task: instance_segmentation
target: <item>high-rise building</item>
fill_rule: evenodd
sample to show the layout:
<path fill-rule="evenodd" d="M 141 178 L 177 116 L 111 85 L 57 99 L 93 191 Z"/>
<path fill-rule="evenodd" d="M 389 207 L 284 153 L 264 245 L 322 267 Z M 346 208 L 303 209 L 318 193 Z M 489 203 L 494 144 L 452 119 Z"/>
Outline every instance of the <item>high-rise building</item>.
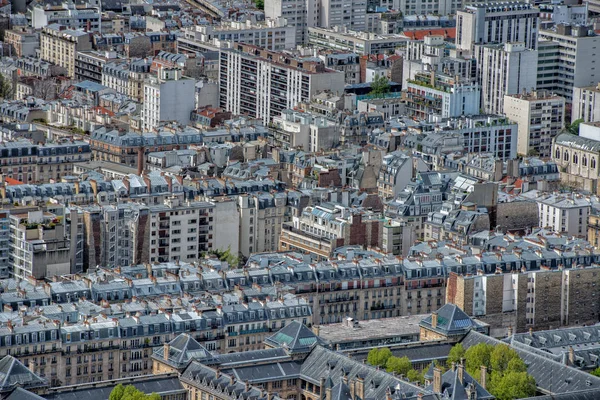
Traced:
<path fill-rule="evenodd" d="M 459 49 L 469 50 L 473 44 L 504 43 L 522 42 L 529 49 L 535 49 L 537 45 L 537 37 L 539 22 L 539 10 L 524 2 L 491 2 L 487 3 L 474 3 L 467 5 L 464 9 L 457 12 L 456 44 Z"/>
<path fill-rule="evenodd" d="M 266 18 L 276 19 L 282 17 L 286 19 L 288 26 L 296 27 L 296 44 L 302 44 L 308 42 L 308 35 L 307 28 L 312 27 L 319 26 L 319 4 L 314 0 L 267 0 L 264 4 L 264 10 Z"/>
<path fill-rule="evenodd" d="M 287 54 L 268 51 L 254 46 L 242 44 L 237 44 L 231 49 L 223 49 L 220 54 L 220 106 L 236 114 L 246 114 L 252 118 L 262 119 L 265 124 L 272 118 L 280 115 L 283 110 L 293 108 L 302 102 L 308 103 L 314 94 L 323 91 L 330 91 L 341 95 L 344 90 L 344 72 L 328 69 L 321 60 L 294 58 Z"/>
<path fill-rule="evenodd" d="M 537 77 L 537 51 L 526 48 L 523 43 L 507 43 L 499 44 L 474 45 L 474 52 L 477 62 L 477 74 L 482 90 L 482 96 L 481 107 L 484 113 L 495 114 L 502 114 L 504 107 L 504 96 L 520 93 L 524 90 L 534 90 Z"/>
<path fill-rule="evenodd" d="M 511 120 L 518 124 L 518 133 L 517 152 L 522 155 L 536 155 L 542 157 L 551 157 L 552 141 L 561 131 L 565 125 L 565 98 L 558 96 L 546 91 L 537 91 L 513 95 L 505 95 L 504 100 L 504 114 Z"/>
<path fill-rule="evenodd" d="M 600 37 L 595 34 L 591 27 L 583 26 L 574 26 L 559 24 L 552 30 L 541 30 L 539 36 L 538 74 L 537 83 L 537 89 L 545 89 L 565 98 L 569 104 L 573 98 L 573 87 L 595 86 L 600 79 L 600 71 L 596 72 L 595 67 L 600 67 L 600 50 L 596 48 L 600 43 Z"/>

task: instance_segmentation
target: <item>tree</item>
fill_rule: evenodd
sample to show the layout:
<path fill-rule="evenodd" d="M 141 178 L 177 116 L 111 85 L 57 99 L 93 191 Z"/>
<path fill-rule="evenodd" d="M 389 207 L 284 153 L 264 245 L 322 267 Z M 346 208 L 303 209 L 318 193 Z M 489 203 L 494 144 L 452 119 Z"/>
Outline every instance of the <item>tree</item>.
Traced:
<path fill-rule="evenodd" d="M 597 368 L 591 372 L 590 373 L 595 376 L 600 377 L 600 367 Z"/>
<path fill-rule="evenodd" d="M 447 363 L 449 364 L 453 362 L 455 363 L 459 363 L 465 356 L 465 350 L 462 344 L 458 343 L 452 347 L 450 351 L 448 356 Z"/>
<path fill-rule="evenodd" d="M 480 343 L 476 345 L 469 348 L 465 353 L 465 367 L 468 373 L 475 378 L 478 379 L 480 372 L 481 366 L 485 366 L 490 370 L 490 359 L 493 346 L 485 343 Z"/>
<path fill-rule="evenodd" d="M 121 383 L 112 390 L 109 396 L 109 400 L 161 400 L 160 395 L 154 393 L 150 394 L 146 394 L 136 388 L 132 385 L 123 386 Z"/>
<path fill-rule="evenodd" d="M 536 387 L 535 380 L 525 372 L 517 372 L 509 371 L 499 378 L 493 378 L 492 381 L 494 382 L 490 392 L 495 396 L 497 400 L 509 400 L 532 397 L 536 392 Z M 495 372 L 491 375 L 494 376 Z"/>
<path fill-rule="evenodd" d="M 229 246 L 227 250 L 223 251 L 219 250 L 213 250 L 209 253 L 213 254 L 218 257 L 220 261 L 226 261 L 229 265 L 230 267 L 233 266 L 237 267 L 239 264 L 239 258 L 231 253 L 231 247 Z"/>
<path fill-rule="evenodd" d="M 412 368 L 412 364 L 410 360 L 406 356 L 402 357 L 396 357 L 392 356 L 387 359 L 386 365 L 386 370 L 389 372 L 394 372 L 399 375 L 406 375 Z"/>
<path fill-rule="evenodd" d="M 391 352 L 389 348 L 382 348 L 380 349 L 373 349 L 369 351 L 367 361 L 370 365 L 383 367 L 386 366 L 388 359 L 392 356 Z"/>
<path fill-rule="evenodd" d="M 390 86 L 389 81 L 386 76 L 380 75 L 376 75 L 371 83 L 371 90 L 369 94 L 373 96 L 382 96 L 390 92 Z"/>
<path fill-rule="evenodd" d="M 256 5 L 257 9 L 264 10 L 264 0 L 256 0 Z"/>
<path fill-rule="evenodd" d="M 12 99 L 13 92 L 12 83 L 1 74 L 0 75 L 0 99 Z"/>
<path fill-rule="evenodd" d="M 567 125 L 567 128 L 568 132 L 574 135 L 578 135 L 579 133 L 579 128 L 581 123 L 585 121 L 582 119 L 578 119 Z"/>
<path fill-rule="evenodd" d="M 422 384 L 424 383 L 424 380 L 423 373 L 419 373 L 419 372 L 413 369 L 412 369 L 407 372 L 407 379 L 411 382 L 416 382 Z"/>

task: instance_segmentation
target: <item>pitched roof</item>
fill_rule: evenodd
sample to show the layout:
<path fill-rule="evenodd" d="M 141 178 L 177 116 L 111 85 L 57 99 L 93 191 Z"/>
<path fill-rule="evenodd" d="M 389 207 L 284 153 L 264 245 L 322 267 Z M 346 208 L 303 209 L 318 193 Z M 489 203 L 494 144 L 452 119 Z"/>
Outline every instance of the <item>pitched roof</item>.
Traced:
<path fill-rule="evenodd" d="M 432 327 L 432 322 L 433 314 L 428 316 L 421 321 L 420 325 L 429 329 L 440 332 L 446 335 L 461 335 L 466 333 L 470 330 L 482 327 L 457 306 L 450 303 L 448 303 L 437 310 L 437 322 L 436 327 Z"/>
<path fill-rule="evenodd" d="M 6 400 L 44 400 L 44 398 L 39 396 L 20 387 L 17 387 L 16 389 L 12 391 L 13 392 L 4 399 Z"/>
<path fill-rule="evenodd" d="M 352 400 L 350 389 L 345 383 L 341 382 L 340 382 L 332 388 L 331 393 L 331 400 Z"/>
<path fill-rule="evenodd" d="M 466 400 L 472 398 L 467 394 L 470 392 L 475 392 L 476 394 L 475 398 L 480 400 L 491 399 L 495 398 L 472 377 L 466 372 L 462 366 L 460 366 L 454 369 L 450 369 L 442 375 L 442 392 L 449 400 Z M 433 385 L 431 385 L 425 389 L 433 391 Z M 462 379 L 461 381 L 459 371 L 462 367 Z"/>
<path fill-rule="evenodd" d="M 0 392 L 11 390 L 15 387 L 19 386 L 21 387 L 28 388 L 46 386 L 47 382 L 32 372 L 17 359 L 7 354 L 0 362 Z"/>
<path fill-rule="evenodd" d="M 323 344 L 324 342 L 308 328 L 298 321 L 293 321 L 281 329 L 273 335 L 265 339 L 265 342 L 273 347 L 282 347 L 291 352 L 308 352 L 313 347 L 318 344 Z"/>
<path fill-rule="evenodd" d="M 184 367 L 192 360 L 196 360 L 205 362 L 214 360 L 213 356 L 210 352 L 187 333 L 182 333 L 172 340 L 169 344 L 169 350 L 168 359 L 168 363 L 178 368 Z M 155 348 L 153 356 L 164 360 L 164 352 L 165 346 Z"/>

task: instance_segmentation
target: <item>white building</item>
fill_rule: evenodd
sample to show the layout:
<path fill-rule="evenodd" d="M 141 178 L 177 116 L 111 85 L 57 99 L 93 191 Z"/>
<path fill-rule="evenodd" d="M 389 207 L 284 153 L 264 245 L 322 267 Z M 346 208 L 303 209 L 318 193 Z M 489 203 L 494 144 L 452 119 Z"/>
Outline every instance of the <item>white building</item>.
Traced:
<path fill-rule="evenodd" d="M 251 253 L 262 252 L 277 251 L 282 224 L 292 217 L 286 217 L 287 195 L 283 193 L 269 194 L 271 193 L 262 193 L 254 195 L 242 195 L 238 197 L 239 227 L 240 253 L 244 256 L 248 257 Z"/>
<path fill-rule="evenodd" d="M 539 226 L 545 228 L 549 228 L 556 232 L 575 237 L 581 237 L 585 238 L 587 234 L 587 220 L 591 205 L 590 199 L 578 194 L 568 193 L 540 193 L 535 190 L 525 193 L 523 197 L 530 198 L 536 201 L 538 206 Z"/>
<path fill-rule="evenodd" d="M 469 50 L 473 44 L 504 43 L 510 43 L 519 42 L 524 43 L 526 48 L 536 49 L 537 43 L 537 35 L 539 24 L 539 10 L 530 4 L 523 2 L 489 2 L 487 3 L 473 3 L 468 5 L 463 9 L 457 12 L 456 42 L 457 48 Z"/>
<path fill-rule="evenodd" d="M 249 20 L 245 22 L 239 22 L 235 21 L 223 22 L 218 25 L 196 25 L 186 30 L 186 37 L 201 42 L 212 44 L 216 41 L 229 41 L 239 43 L 246 43 L 265 48 L 270 50 L 277 51 L 294 48 L 296 44 L 296 27 L 287 24 L 283 17 L 276 19 L 267 19 L 264 23 L 256 24 Z"/>
<path fill-rule="evenodd" d="M 583 87 L 574 87 L 573 89 L 572 110 L 571 121 L 574 121 L 578 119 L 582 119 L 586 122 L 593 122 L 600 121 L 600 82 L 597 86 Z"/>
<path fill-rule="evenodd" d="M 195 80 L 183 77 L 180 69 L 161 69 L 158 73 L 158 77 L 151 77 L 144 85 L 144 100 L 142 104 L 142 126 L 144 130 L 149 131 L 154 129 L 163 121 L 175 121 L 184 126 L 190 123 L 191 113 L 195 108 Z"/>
<path fill-rule="evenodd" d="M 308 40 L 311 45 L 328 49 L 353 52 L 361 55 L 378 54 L 388 54 L 408 41 L 408 37 L 398 34 L 378 34 L 358 31 L 342 26 L 336 26 L 331 29 L 316 27 L 308 27 Z"/>
<path fill-rule="evenodd" d="M 98 8 L 94 7 L 81 6 L 77 6 L 72 2 L 66 2 L 56 6 L 52 6 L 36 5 L 31 12 L 31 24 L 34 29 L 41 29 L 45 26 L 56 23 L 67 27 L 71 29 L 83 29 L 89 31 L 100 31 L 100 25 L 101 15 Z"/>
<path fill-rule="evenodd" d="M 279 116 L 282 110 L 296 107 L 300 102 L 309 103 L 313 95 L 325 90 L 339 95 L 344 92 L 344 72 L 328 69 L 321 60 L 294 58 L 288 54 L 273 52 L 253 46 L 237 43 L 233 49 L 223 49 L 220 54 L 220 106 L 225 109 L 235 114 L 246 114 L 250 117 L 261 119 L 266 124 L 274 117 Z"/>
<path fill-rule="evenodd" d="M 541 157 L 551 157 L 552 143 L 553 139 L 561 132 L 565 125 L 565 99 L 545 91 L 533 91 L 535 92 L 504 96 L 504 114 L 512 121 L 518 123 L 518 143 L 517 150 L 520 155 L 537 155 Z"/>
<path fill-rule="evenodd" d="M 310 27 L 319 26 L 319 6 L 316 0 L 269 0 L 264 3 L 265 18 L 277 19 L 282 17 L 286 19 L 288 26 L 296 28 L 296 44 L 303 44 L 308 41 L 307 28 Z"/>
<path fill-rule="evenodd" d="M 281 112 L 281 115 L 273 118 L 273 134 L 278 142 L 287 147 L 291 147 L 295 148 L 299 147 L 308 152 L 316 152 L 325 149 L 329 149 L 334 147 L 339 143 L 340 133 L 339 127 L 334 120 L 304 112 L 288 109 Z"/>
<path fill-rule="evenodd" d="M 495 114 L 502 114 L 504 107 L 504 96 L 520 93 L 524 90 L 535 90 L 537 75 L 537 50 L 527 49 L 523 43 L 506 43 L 500 44 L 474 45 L 474 53 L 476 60 L 478 81 L 481 83 L 482 95 L 481 107 L 484 113 Z"/>
<path fill-rule="evenodd" d="M 568 103 L 572 102 L 573 88 L 578 87 L 595 86 L 600 80 L 600 70 L 596 71 L 596 67 L 600 67 L 600 37 L 595 34 L 591 27 L 583 26 L 557 25 L 554 30 L 540 30 L 539 39 L 538 70 L 537 89 L 544 89 L 566 98 Z"/>
<path fill-rule="evenodd" d="M 332 28 L 336 26 L 340 27 L 344 26 L 350 29 L 358 31 L 366 31 L 366 22 L 367 0 L 321 0 L 319 11 L 319 26 L 323 28 Z"/>

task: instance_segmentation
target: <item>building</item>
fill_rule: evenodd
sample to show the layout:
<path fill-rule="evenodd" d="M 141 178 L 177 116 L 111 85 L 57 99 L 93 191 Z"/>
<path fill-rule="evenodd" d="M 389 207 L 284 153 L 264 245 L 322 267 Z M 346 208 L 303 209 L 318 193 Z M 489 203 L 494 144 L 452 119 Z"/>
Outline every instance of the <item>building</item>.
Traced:
<path fill-rule="evenodd" d="M 456 45 L 459 49 L 471 50 L 473 44 L 510 43 L 523 43 L 526 49 L 537 49 L 539 22 L 539 10 L 528 3 L 522 2 L 491 2 L 487 3 L 469 3 L 462 9 L 457 11 Z"/>
<path fill-rule="evenodd" d="M 335 249 L 339 247 L 357 244 L 371 246 L 380 246 L 381 230 L 383 223 L 380 216 L 374 213 L 355 210 L 332 204 L 321 204 L 320 206 L 306 207 L 300 216 L 293 218 L 292 222 L 283 224 L 280 236 L 279 251 L 298 251 L 309 254 L 313 257 L 320 260 L 326 259 L 332 256 Z"/>
<path fill-rule="evenodd" d="M 265 3 L 264 9 L 265 17 L 269 19 L 276 20 L 283 18 L 286 20 L 287 26 L 294 27 L 295 31 L 295 44 L 304 44 L 308 42 L 308 36 L 307 27 L 319 26 L 320 17 L 319 19 L 320 10 L 317 2 L 310 0 L 292 0 L 292 2 L 281 0 L 276 0 Z"/>
<path fill-rule="evenodd" d="M 308 103 L 315 94 L 322 91 L 330 91 L 334 93 L 342 94 L 344 89 L 344 73 L 328 69 L 321 60 L 294 58 L 286 54 L 272 52 L 252 46 L 243 44 L 237 44 L 231 49 L 222 49 L 220 55 L 220 106 L 238 115 L 245 114 L 252 118 L 260 119 L 266 124 L 274 117 L 279 116 L 283 110 L 296 107 L 300 103 Z"/>
<path fill-rule="evenodd" d="M 408 38 L 399 34 L 389 34 L 381 35 L 368 32 L 363 32 L 342 26 L 333 28 L 311 27 L 308 28 L 308 43 L 314 47 L 329 49 L 337 51 L 350 52 L 356 53 L 360 55 L 381 54 L 388 54 L 393 52 L 408 40 Z"/>
<path fill-rule="evenodd" d="M 577 136 L 569 133 L 561 133 L 554 139 L 553 144 L 552 156 L 553 160 L 559 167 L 561 181 L 573 187 L 599 195 L 598 178 L 599 180 L 600 142 L 600 137 L 596 124 L 580 124 L 581 135 Z"/>
<path fill-rule="evenodd" d="M 413 179 L 413 165 L 412 158 L 408 155 L 401 151 L 395 151 L 384 156 L 377 180 L 378 194 L 382 199 L 386 199 L 395 198 L 406 186 Z"/>
<path fill-rule="evenodd" d="M 144 88 L 145 80 L 149 77 L 151 64 L 150 59 L 140 58 L 135 58 L 126 61 L 122 60 L 113 61 L 107 60 L 102 67 L 102 85 L 108 87 L 141 103 L 144 98 Z"/>
<path fill-rule="evenodd" d="M 107 62 L 111 62 L 117 58 L 116 52 L 112 52 L 106 51 L 107 52 L 87 51 L 78 51 L 77 54 L 75 64 L 75 78 L 80 81 L 86 80 L 98 83 L 102 83 L 103 73 L 103 69 Z"/>
<path fill-rule="evenodd" d="M 68 77 L 75 77 L 75 64 L 78 51 L 92 50 L 92 44 L 90 34 L 81 30 L 70 30 L 61 25 L 55 24 L 43 26 L 40 36 L 40 59 L 57 65 L 66 69 Z"/>
<path fill-rule="evenodd" d="M 587 234 L 587 221 L 592 203 L 589 197 L 571 193 L 541 193 L 537 191 L 532 191 L 522 195 L 533 200 L 538 204 L 539 227 L 550 229 L 555 232 L 558 232 L 575 237 L 585 238 Z"/>
<path fill-rule="evenodd" d="M 600 83 L 596 86 L 580 87 L 573 87 L 572 110 L 571 121 L 575 121 L 580 119 L 586 122 L 593 122 L 600 121 Z"/>
<path fill-rule="evenodd" d="M 480 84 L 473 81 L 467 81 L 446 75 L 430 72 L 428 73 L 417 73 L 414 80 L 408 80 L 407 87 L 407 101 L 406 106 L 408 115 L 421 119 L 428 120 L 431 115 L 436 115 L 442 118 L 454 118 L 462 116 L 474 115 L 479 114 L 481 97 L 481 88 Z"/>
<path fill-rule="evenodd" d="M 274 117 L 271 128 L 275 141 L 279 144 L 289 148 L 300 148 L 308 152 L 315 152 L 336 147 L 340 140 L 339 135 L 339 126 L 334 120 L 321 116 L 315 116 L 311 113 L 302 112 L 288 109 L 282 111 L 280 116 Z"/>
<path fill-rule="evenodd" d="M 509 95 L 504 96 L 504 114 L 512 121 L 518 124 L 518 133 L 517 150 L 518 154 L 527 156 L 532 155 L 549 158 L 552 154 L 552 140 L 565 128 L 565 112 L 566 102 L 565 98 L 543 90 L 537 90 L 529 93 L 525 92 L 521 94 Z"/>
<path fill-rule="evenodd" d="M 182 126 L 186 126 L 191 121 L 191 114 L 195 107 L 195 80 L 183 76 L 181 70 L 177 69 L 162 69 L 158 72 L 158 76 L 149 78 L 144 84 L 143 88 L 144 92 L 141 115 L 142 121 L 142 129 L 149 131 L 158 128 L 160 122 L 174 121 Z"/>
<path fill-rule="evenodd" d="M 87 31 L 100 31 L 100 24 L 101 16 L 98 7 L 89 7 L 86 5 L 76 5 L 71 2 L 66 2 L 55 6 L 51 6 L 37 5 L 32 8 L 31 13 L 31 24 L 34 29 L 41 29 L 46 26 L 53 24 L 58 24 L 74 30 L 84 29 Z"/>
<path fill-rule="evenodd" d="M 537 69 L 533 67 L 537 65 L 537 50 L 527 49 L 523 43 L 506 43 L 500 44 L 473 45 L 477 68 L 477 78 L 481 85 L 481 107 L 484 113 L 493 114 L 502 114 L 504 109 L 504 96 L 518 94 L 526 90 L 534 90 L 537 77 Z"/>
<path fill-rule="evenodd" d="M 40 38 L 39 33 L 27 28 L 23 28 L 19 29 L 6 30 L 4 34 L 4 42 L 9 49 L 10 54 L 17 57 L 32 57 L 36 56 L 36 51 L 40 46 Z M 6 48 L 3 52 L 7 52 Z"/>
<path fill-rule="evenodd" d="M 600 75 L 596 76 L 595 70 L 599 57 L 595 47 L 600 43 L 600 39 L 589 26 L 573 26 L 560 24 L 551 30 L 540 30 L 539 35 L 538 70 L 537 89 L 549 91 L 565 98 L 568 103 L 572 103 L 574 87 L 584 87 L 595 86 L 600 79 Z"/>
<path fill-rule="evenodd" d="M 366 24 L 367 4 L 367 0 L 353 0 L 349 1 L 337 0 L 322 0 L 319 5 L 319 22 L 318 26 L 324 28 L 345 27 L 357 31 L 366 31 Z"/>

